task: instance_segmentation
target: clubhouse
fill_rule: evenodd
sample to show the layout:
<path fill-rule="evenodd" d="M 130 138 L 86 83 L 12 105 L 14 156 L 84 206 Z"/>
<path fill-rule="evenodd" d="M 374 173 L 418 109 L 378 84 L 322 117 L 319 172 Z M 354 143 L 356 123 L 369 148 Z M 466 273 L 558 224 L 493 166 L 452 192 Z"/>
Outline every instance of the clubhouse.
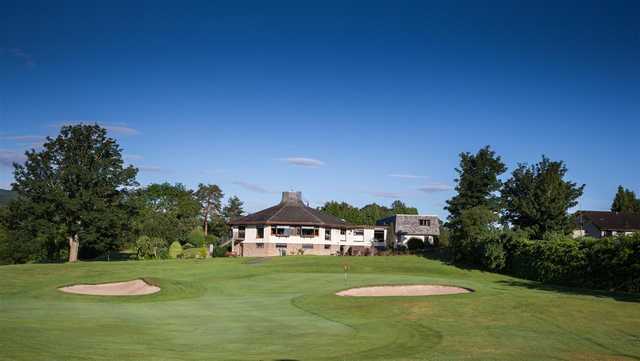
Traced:
<path fill-rule="evenodd" d="M 246 216 L 231 220 L 229 224 L 232 230 L 231 239 L 232 251 L 240 256 L 259 257 L 303 254 L 320 255 L 366 255 L 390 247 L 395 247 L 406 242 L 411 238 L 418 238 L 431 243 L 439 234 L 439 220 L 436 216 L 400 215 L 378 221 L 376 225 L 351 225 L 344 220 L 305 205 L 300 192 L 283 192 L 281 202 L 274 206 Z"/>

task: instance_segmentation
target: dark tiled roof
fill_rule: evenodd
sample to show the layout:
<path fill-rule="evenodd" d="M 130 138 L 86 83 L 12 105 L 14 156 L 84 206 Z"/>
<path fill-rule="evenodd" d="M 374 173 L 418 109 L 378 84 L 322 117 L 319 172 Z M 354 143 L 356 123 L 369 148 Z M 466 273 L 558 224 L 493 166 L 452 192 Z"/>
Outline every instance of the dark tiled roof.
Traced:
<path fill-rule="evenodd" d="M 590 221 L 601 230 L 622 231 L 636 231 L 640 230 L 640 214 L 635 214 L 621 213 L 602 211 L 578 211 L 578 220 L 581 216 Z"/>
<path fill-rule="evenodd" d="M 262 224 L 280 224 L 287 225 L 291 224 L 300 225 L 310 225 L 325 226 L 342 227 L 348 225 L 345 221 L 337 217 L 322 212 L 307 206 L 302 202 L 300 193 L 284 192 L 282 202 L 277 205 L 246 216 L 231 220 L 229 225 Z"/>

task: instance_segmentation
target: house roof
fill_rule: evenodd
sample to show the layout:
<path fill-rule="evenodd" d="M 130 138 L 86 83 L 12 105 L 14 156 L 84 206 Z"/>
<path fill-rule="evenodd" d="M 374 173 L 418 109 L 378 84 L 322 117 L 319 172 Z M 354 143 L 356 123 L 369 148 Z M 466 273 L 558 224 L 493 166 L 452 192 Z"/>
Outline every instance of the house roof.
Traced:
<path fill-rule="evenodd" d="M 281 201 L 278 205 L 250 214 L 246 216 L 234 219 L 229 222 L 230 225 L 246 225 L 261 224 L 272 225 L 276 224 L 289 225 L 293 224 L 298 225 L 330 226 L 335 227 L 343 227 L 347 226 L 347 222 L 335 216 L 321 212 L 304 204 L 301 196 L 301 192 L 283 192 Z"/>
<path fill-rule="evenodd" d="M 578 221 L 581 216 L 587 219 L 601 230 L 620 231 L 636 231 L 640 230 L 640 214 L 621 213 L 604 211 L 578 211 Z"/>

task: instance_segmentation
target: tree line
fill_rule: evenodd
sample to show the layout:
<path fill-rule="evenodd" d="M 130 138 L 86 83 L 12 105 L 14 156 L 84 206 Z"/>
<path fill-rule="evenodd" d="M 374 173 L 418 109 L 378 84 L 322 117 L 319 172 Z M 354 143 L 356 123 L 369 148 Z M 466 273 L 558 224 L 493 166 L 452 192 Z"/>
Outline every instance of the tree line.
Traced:
<path fill-rule="evenodd" d="M 506 181 L 501 181 L 500 176 L 507 172 L 507 167 L 499 156 L 488 145 L 475 153 L 461 153 L 456 187 L 457 194 L 447 201 L 448 221 L 446 226 L 450 232 L 449 256 L 451 261 L 536 280 L 585 287 L 640 292 L 640 235 L 612 237 L 607 239 L 573 238 L 570 234 L 575 227 L 575 219 L 568 211 L 575 206 L 585 187 L 566 179 L 567 168 L 563 161 L 554 161 L 544 156 L 535 165 L 518 164 Z M 633 192 L 620 186 L 611 207 L 613 212 L 638 212 L 638 201 Z"/>
<path fill-rule="evenodd" d="M 397 214 L 418 214 L 417 208 L 408 206 L 400 200 L 396 200 L 391 203 L 390 207 L 388 207 L 374 203 L 366 205 L 360 208 L 353 206 L 345 202 L 329 201 L 317 209 L 345 220 L 349 223 L 359 225 L 375 225 L 377 220 Z"/>
<path fill-rule="evenodd" d="M 82 258 L 92 258 L 136 243 L 143 237 L 154 245 L 138 245 L 138 253 L 142 249 L 153 249 L 154 254 L 166 252 L 170 243 L 176 241 L 197 247 L 216 242 L 228 233 L 226 221 L 243 214 L 243 204 L 238 197 L 232 196 L 222 205 L 224 194 L 218 186 L 213 184 L 200 184 L 196 190 L 191 190 L 181 184 L 151 184 L 142 188 L 136 180 L 138 169 L 124 163 L 121 149 L 114 139 L 108 137 L 105 129 L 97 125 L 81 125 L 63 126 L 57 138 L 48 138 L 40 150 L 27 150 L 25 164 L 14 164 L 14 198 L 4 207 L 0 207 L 0 262 L 5 263 L 75 260 Z M 139 254 L 140 258 L 150 257 L 149 252 Z"/>

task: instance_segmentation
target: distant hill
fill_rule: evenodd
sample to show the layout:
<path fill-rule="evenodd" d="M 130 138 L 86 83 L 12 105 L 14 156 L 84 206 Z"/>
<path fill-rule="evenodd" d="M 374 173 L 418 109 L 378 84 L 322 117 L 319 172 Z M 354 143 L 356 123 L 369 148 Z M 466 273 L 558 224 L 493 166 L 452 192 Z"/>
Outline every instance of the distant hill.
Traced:
<path fill-rule="evenodd" d="M 16 197 L 16 193 L 15 192 L 10 190 L 0 189 L 0 206 L 5 205 L 10 201 Z"/>

